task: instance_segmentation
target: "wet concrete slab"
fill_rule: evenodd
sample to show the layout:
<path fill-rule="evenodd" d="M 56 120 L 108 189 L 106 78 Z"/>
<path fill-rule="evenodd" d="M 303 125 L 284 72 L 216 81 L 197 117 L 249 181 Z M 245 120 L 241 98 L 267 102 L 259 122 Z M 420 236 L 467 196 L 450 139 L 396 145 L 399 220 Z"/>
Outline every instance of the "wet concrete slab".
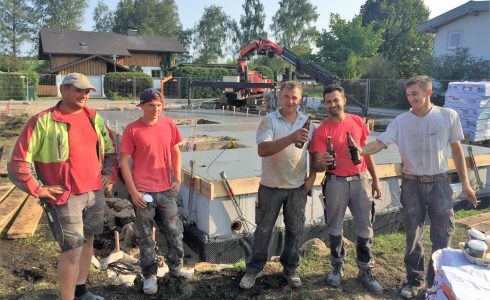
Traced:
<path fill-rule="evenodd" d="M 257 146 L 255 140 L 257 127 L 264 116 L 219 110 L 197 110 L 173 109 L 169 111 L 165 111 L 164 115 L 175 120 L 188 119 L 203 119 L 218 122 L 214 124 L 196 124 L 195 135 L 205 135 L 217 137 L 230 137 L 246 147 L 234 149 L 187 152 L 182 152 L 182 165 L 185 169 L 190 170 L 190 160 L 196 160 L 196 175 L 210 181 L 221 180 L 219 173 L 224 170 L 229 179 L 256 177 L 261 175 L 261 160 L 257 153 Z M 100 111 L 104 119 L 109 121 L 111 129 L 115 130 L 116 120 L 119 133 L 122 133 L 124 127 L 141 116 L 142 112 L 136 109 L 124 111 Z M 390 145 L 388 148 L 374 155 L 375 161 L 377 165 L 402 163 L 396 145 Z M 181 124 L 178 128 L 183 138 L 188 138 L 191 131 L 191 124 Z M 473 155 L 490 154 L 490 148 L 473 146 Z M 381 133 L 373 131 L 367 141 L 372 141 Z M 462 145 L 467 156 L 467 145 Z"/>

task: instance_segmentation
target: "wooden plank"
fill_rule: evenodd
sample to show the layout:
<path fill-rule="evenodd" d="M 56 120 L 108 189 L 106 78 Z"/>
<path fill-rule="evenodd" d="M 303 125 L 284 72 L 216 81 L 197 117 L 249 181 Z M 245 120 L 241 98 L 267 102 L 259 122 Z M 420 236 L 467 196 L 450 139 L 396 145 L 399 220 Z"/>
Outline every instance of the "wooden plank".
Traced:
<path fill-rule="evenodd" d="M 0 204 L 0 232 L 2 232 L 8 225 L 12 219 L 28 197 L 29 195 L 18 189 L 16 189 L 8 196 L 9 197 Z"/>
<path fill-rule="evenodd" d="M 211 200 L 215 198 L 228 196 L 225 189 L 222 181 L 208 181 L 197 176 L 195 178 L 195 191 L 200 194 L 207 197 Z M 251 194 L 257 192 L 260 181 L 260 177 L 251 177 L 249 178 L 241 178 L 228 180 L 231 186 L 236 195 Z M 391 163 L 389 164 L 381 164 L 376 166 L 376 170 L 379 178 L 399 177 L 402 173 L 402 163 Z M 487 154 L 483 155 L 479 155 L 475 156 L 476 163 L 479 167 L 490 166 L 490 155 Z M 189 187 L 190 178 L 190 174 L 189 170 L 182 168 L 182 183 Z M 324 175 L 323 173 L 318 173 L 314 184 L 316 186 L 320 185 Z M 455 171 L 454 162 L 450 158 L 448 166 L 450 171 Z"/>
<path fill-rule="evenodd" d="M 249 178 L 244 178 L 229 180 L 231 188 L 236 195 L 250 194 L 257 193 L 260 181 L 260 177 L 251 177 Z M 225 187 L 223 181 L 214 181 L 213 184 L 214 189 L 212 192 L 212 198 L 223 197 L 227 197 L 228 195 Z"/>
<path fill-rule="evenodd" d="M 7 164 L 11 156 L 12 151 L 13 149 L 13 145 L 11 144 L 5 144 L 3 147 L 3 149 L 0 160 L 0 175 L 3 176 L 4 176 L 8 175 L 7 168 Z"/>
<path fill-rule="evenodd" d="M 475 162 L 478 167 L 490 166 L 490 155 L 488 154 L 484 154 L 482 155 L 475 155 Z M 451 171 L 455 171 L 455 165 L 453 159 L 451 158 L 448 163 L 448 170 Z M 468 167 L 470 166 L 469 159 L 467 156 L 465 159 L 466 162 L 466 166 Z"/>
<path fill-rule="evenodd" d="M 8 184 L 4 186 L 0 187 L 0 192 L 2 193 L 0 197 L 0 203 L 5 199 L 6 199 L 11 192 L 15 189 L 15 187 L 14 185 L 9 183 L 10 184 Z"/>
<path fill-rule="evenodd" d="M 7 239 L 14 239 L 32 237 L 36 230 L 42 215 L 43 211 L 42 207 L 39 203 L 37 198 L 31 196 L 27 198 L 25 203 L 21 209 L 15 220 L 9 229 L 7 233 Z"/>

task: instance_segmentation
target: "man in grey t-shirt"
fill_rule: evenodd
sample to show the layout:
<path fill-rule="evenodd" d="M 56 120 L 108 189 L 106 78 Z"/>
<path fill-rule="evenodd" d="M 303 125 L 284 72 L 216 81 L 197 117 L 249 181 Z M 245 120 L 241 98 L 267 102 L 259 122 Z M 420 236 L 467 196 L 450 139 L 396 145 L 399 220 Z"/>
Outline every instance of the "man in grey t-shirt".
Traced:
<path fill-rule="evenodd" d="M 379 136 L 376 141 L 370 143 L 360 149 L 362 155 L 370 155 L 378 152 L 393 143 L 397 144 L 403 165 L 401 196 L 400 200 L 402 205 L 401 212 L 406 231 L 406 249 L 404 261 L 406 266 L 407 276 L 407 284 L 401 289 L 401 295 L 406 298 L 413 298 L 425 290 L 424 261 L 424 252 L 422 242 L 424 222 L 427 212 L 430 219 L 430 236 L 432 244 L 432 252 L 448 246 L 449 240 L 454 228 L 454 216 L 452 204 L 452 191 L 447 174 L 449 156 L 448 151 L 450 147 L 456 169 L 462 185 L 463 193 L 472 203 L 476 207 L 476 198 L 475 193 L 468 180 L 464 156 L 460 141 L 464 138 L 459 117 L 454 110 L 433 105 L 430 100 L 432 92 L 432 83 L 430 78 L 426 76 L 415 76 L 406 83 L 406 95 L 411 106 L 411 110 L 396 117 L 384 133 Z M 434 276 L 431 259 L 427 276 L 427 284 L 432 285 Z"/>
<path fill-rule="evenodd" d="M 302 100 L 302 87 L 298 82 L 288 80 L 280 89 L 280 108 L 264 117 L 258 128 L 256 138 L 259 156 L 262 157 L 262 172 L 255 212 L 255 219 L 257 226 L 255 230 L 252 252 L 247 262 L 246 273 L 239 284 L 242 289 L 251 289 L 266 263 L 270 238 L 279 213 L 282 208 L 284 218 L 285 232 L 284 248 L 280 258 L 283 269 L 283 274 L 289 286 L 296 288 L 301 286 L 301 280 L 295 271 L 299 264 L 299 241 L 305 221 L 305 206 L 307 199 L 307 193 L 312 186 L 316 176 L 316 172 L 311 172 L 307 179 L 307 155 L 306 144 L 299 148 L 294 143 L 307 143 L 311 136 L 314 127 L 310 124 L 310 129 L 302 128 L 307 120 L 306 116 L 300 113 L 297 109 Z"/>

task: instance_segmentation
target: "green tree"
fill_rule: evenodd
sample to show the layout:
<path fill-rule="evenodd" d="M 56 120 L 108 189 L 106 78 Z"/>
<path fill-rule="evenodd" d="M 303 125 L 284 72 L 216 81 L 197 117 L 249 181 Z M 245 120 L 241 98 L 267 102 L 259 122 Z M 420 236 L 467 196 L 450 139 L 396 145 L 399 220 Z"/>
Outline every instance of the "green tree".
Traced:
<path fill-rule="evenodd" d="M 22 44 L 29 40 L 33 34 L 32 27 L 29 16 L 32 11 L 26 0 L 0 0 L 0 7 L 2 8 L 0 11 L 0 54 L 2 54 L 1 64 L 0 68 L 5 71 L 17 71 L 21 69 L 23 65 L 21 60 L 18 57 L 20 53 L 20 48 Z"/>
<path fill-rule="evenodd" d="M 122 0 L 118 2 L 117 7 L 115 13 L 115 17 L 113 31 L 117 33 L 126 33 L 128 27 L 134 28 L 136 24 L 133 19 L 134 13 L 134 4 L 133 0 Z"/>
<path fill-rule="evenodd" d="M 424 4 L 423 0 L 367 0 L 361 8 L 361 13 L 364 26 L 372 24 L 375 30 L 383 30 L 383 38 L 384 40 L 379 49 L 380 53 L 393 64 L 396 76 L 406 78 L 414 75 L 420 73 L 424 66 L 421 62 L 425 61 L 431 56 L 433 40 L 433 35 L 428 33 L 418 33 L 415 28 L 422 23 L 428 20 L 430 11 Z"/>
<path fill-rule="evenodd" d="M 355 16 L 350 22 L 345 21 L 337 14 L 330 14 L 330 29 L 328 32 L 324 30 L 317 40 L 316 45 L 319 49 L 316 60 L 332 72 L 344 78 L 355 79 L 360 78 L 366 71 L 371 59 L 377 55 L 377 51 L 383 41 L 382 36 L 383 31 L 374 31 L 373 26 L 369 25 L 365 27 L 362 26 L 362 16 Z"/>
<path fill-rule="evenodd" d="M 273 32 L 278 44 L 285 47 L 292 48 L 299 45 L 309 45 L 315 38 L 318 32 L 313 24 L 317 19 L 319 15 L 316 11 L 316 6 L 314 6 L 307 0 L 281 0 L 279 3 L 280 7 L 272 19 L 272 23 L 270 27 Z"/>
<path fill-rule="evenodd" d="M 36 13 L 37 23 L 38 30 L 42 28 L 60 28 L 74 30 L 79 30 L 81 22 L 82 22 L 85 10 L 87 6 L 86 0 L 32 0 L 33 2 Z"/>
<path fill-rule="evenodd" d="M 110 32 L 113 30 L 114 24 L 114 15 L 107 5 L 100 0 L 98 0 L 97 5 L 94 10 L 93 15 L 93 19 L 95 24 L 93 28 L 94 31 L 101 32 Z"/>
<path fill-rule="evenodd" d="M 133 0 L 121 0 L 118 4 L 115 14 L 115 21 L 114 32 L 121 33 L 126 33 L 128 27 L 138 28 L 139 34 L 163 36 L 173 36 L 178 37 L 182 31 L 182 26 L 179 19 L 178 10 L 174 0 Z"/>
<path fill-rule="evenodd" d="M 203 15 L 199 21 L 195 30 L 194 41 L 194 47 L 197 51 L 198 56 L 195 62 L 204 63 L 216 63 L 225 53 L 226 43 L 230 34 L 229 28 L 228 26 L 230 18 L 226 15 L 221 7 L 214 5 L 205 8 Z"/>
<path fill-rule="evenodd" d="M 194 31 L 195 30 L 191 28 L 191 29 L 182 30 L 176 37 L 179 41 L 184 47 L 186 49 L 190 49 L 192 46 Z M 191 53 L 184 53 L 182 54 L 178 54 L 176 57 L 177 62 L 180 63 L 188 63 L 192 62 L 192 55 L 189 54 Z"/>
<path fill-rule="evenodd" d="M 241 15 L 239 25 L 234 21 L 230 25 L 233 31 L 233 35 L 232 40 L 236 47 L 237 53 L 241 48 L 249 43 L 254 39 L 266 37 L 268 35 L 264 29 L 265 17 L 264 8 L 260 0 L 245 0 L 245 2 L 242 6 L 245 15 Z"/>
<path fill-rule="evenodd" d="M 471 55 L 468 48 L 458 48 L 451 54 L 439 56 L 434 58 L 430 73 L 432 77 L 442 80 L 481 80 L 490 78 L 490 61 L 486 61 L 482 58 L 477 58 Z"/>

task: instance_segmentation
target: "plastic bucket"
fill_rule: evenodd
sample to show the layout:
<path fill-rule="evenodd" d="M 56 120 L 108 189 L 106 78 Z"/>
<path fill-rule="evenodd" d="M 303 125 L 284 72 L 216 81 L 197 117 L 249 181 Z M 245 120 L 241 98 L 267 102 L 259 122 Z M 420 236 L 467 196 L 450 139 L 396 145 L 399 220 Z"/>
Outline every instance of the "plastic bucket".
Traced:
<path fill-rule="evenodd" d="M 470 240 L 468 243 L 469 254 L 474 257 L 479 258 L 483 258 L 485 255 L 485 253 L 488 248 L 486 243 L 482 241 L 478 240 Z"/>

